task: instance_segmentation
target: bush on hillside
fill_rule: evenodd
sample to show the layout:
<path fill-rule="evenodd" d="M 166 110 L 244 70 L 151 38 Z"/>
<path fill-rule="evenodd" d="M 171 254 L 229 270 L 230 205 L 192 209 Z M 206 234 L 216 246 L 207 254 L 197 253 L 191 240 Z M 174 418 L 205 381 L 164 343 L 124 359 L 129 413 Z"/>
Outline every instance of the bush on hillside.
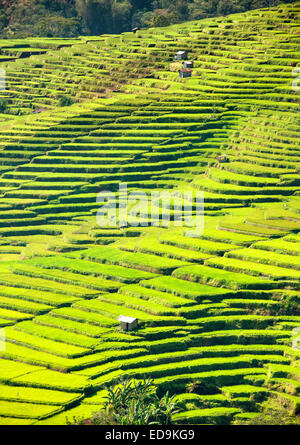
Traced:
<path fill-rule="evenodd" d="M 62 108 L 63 107 L 69 106 L 73 104 L 73 100 L 69 97 L 65 95 L 61 95 L 60 97 L 59 95 L 59 104 Z"/>
<path fill-rule="evenodd" d="M 261 407 L 260 413 L 256 416 L 248 420 L 237 420 L 233 423 L 236 425 L 300 425 L 300 416 L 291 415 L 289 409 L 283 405 L 279 403 L 276 397 L 271 397 L 262 404 Z"/>
<path fill-rule="evenodd" d="M 150 425 L 168 425 L 172 424 L 172 416 L 182 410 L 181 405 L 175 400 L 175 396 L 170 396 L 168 392 L 160 398 L 157 394 L 157 388 L 151 379 L 141 381 L 137 381 L 133 379 L 124 379 L 115 384 L 114 386 L 107 388 L 108 394 L 102 410 L 96 413 L 90 419 L 82 419 L 76 420 L 76 425 Z"/>
<path fill-rule="evenodd" d="M 8 104 L 6 100 L 2 98 L 0 98 L 0 113 L 4 113 L 6 111 Z"/>

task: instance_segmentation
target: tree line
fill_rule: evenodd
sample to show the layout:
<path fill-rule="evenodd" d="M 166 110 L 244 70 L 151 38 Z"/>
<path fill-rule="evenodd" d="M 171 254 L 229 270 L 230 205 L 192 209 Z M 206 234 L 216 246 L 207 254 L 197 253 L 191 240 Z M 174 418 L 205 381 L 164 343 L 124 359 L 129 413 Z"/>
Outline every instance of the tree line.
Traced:
<path fill-rule="evenodd" d="M 150 27 L 165 26 L 189 20 L 194 20 L 242 12 L 252 9 L 269 7 L 282 3 L 290 3 L 292 0 L 0 0 L 0 38 L 45 37 L 75 37 L 81 35 L 93 35 L 122 33 L 136 27 Z"/>

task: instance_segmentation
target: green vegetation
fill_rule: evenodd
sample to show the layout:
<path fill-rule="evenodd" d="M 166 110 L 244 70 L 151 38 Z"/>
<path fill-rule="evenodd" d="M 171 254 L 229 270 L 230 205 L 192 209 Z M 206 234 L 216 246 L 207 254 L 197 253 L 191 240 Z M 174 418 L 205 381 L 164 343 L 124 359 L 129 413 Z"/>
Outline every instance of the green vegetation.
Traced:
<path fill-rule="evenodd" d="M 238 5 L 233 1 L 224 2 L 220 0 L 216 2 L 194 1 L 185 2 L 181 0 L 172 1 L 168 0 L 128 0 L 115 2 L 111 0 L 94 1 L 71 0 L 67 2 L 60 0 L 45 2 L 40 0 L 30 1 L 29 6 L 21 0 L 9 1 L 1 0 L 0 5 L 3 9 L 0 19 L 0 26 L 4 29 L 1 37 L 17 38 L 30 36 L 55 37 L 58 44 L 61 37 L 72 37 L 84 33 L 91 35 L 123 32 L 129 30 L 134 26 L 164 26 L 188 20 L 194 20 L 240 12 L 255 8 L 265 7 L 265 3 L 261 1 L 242 2 Z M 43 39 L 41 47 L 42 49 L 47 39 Z M 267 5 L 277 4 L 276 0 L 271 2 Z"/>
<path fill-rule="evenodd" d="M 172 424 L 172 417 L 180 411 L 179 403 L 175 401 L 174 396 L 170 397 L 168 393 L 161 397 L 156 394 L 157 389 L 154 384 L 153 380 L 137 381 L 133 380 L 121 380 L 112 387 L 107 387 L 107 394 L 104 398 L 103 409 L 97 413 L 95 413 L 91 419 L 87 419 L 77 420 L 76 424 L 87 425 L 167 425 Z"/>
<path fill-rule="evenodd" d="M 300 421 L 299 416 L 295 416 L 291 414 L 288 408 L 285 404 L 280 403 L 279 399 L 275 396 L 270 398 L 270 399 L 263 403 L 259 413 L 252 413 L 253 415 L 248 417 L 248 418 L 242 415 L 240 416 L 236 416 L 235 424 L 238 425 L 299 425 Z"/>
<path fill-rule="evenodd" d="M 128 1 L 0 2 L 0 29 L 0 63 L 6 74 L 6 85 L 0 91 L 0 425 L 129 424 L 180 424 L 297 423 L 299 410 L 299 358 L 300 296 L 299 291 L 300 167 L 298 119 L 299 101 L 292 72 L 299 66 L 298 41 L 300 2 L 249 11 L 259 3 L 157 1 L 153 2 Z M 196 216 L 198 192 L 204 192 L 204 228 L 178 224 L 181 217 L 177 198 L 161 205 L 134 202 L 132 192 L 148 195 L 166 191 L 189 192 L 189 216 Z M 123 209 L 119 183 L 127 183 L 129 219 L 127 226 L 117 213 L 115 225 L 99 224 L 99 192 L 107 191 L 110 205 L 115 197 L 116 210 Z M 182 62 L 173 58 L 179 50 L 186 50 L 194 65 L 191 79 L 178 77 Z M 122 315 L 139 319 L 136 329 L 127 331 L 117 319 Z M 272 410 L 273 421 L 261 416 L 261 405 Z M 289 413 L 274 413 L 271 397 Z"/>
<path fill-rule="evenodd" d="M 174 273 L 175 278 L 185 279 L 194 282 L 206 283 L 216 287 L 220 286 L 220 287 L 224 286 L 230 289 L 270 289 L 276 286 L 276 284 L 270 280 L 255 278 L 248 274 L 248 270 L 245 265 L 244 273 L 231 272 L 213 267 L 201 266 L 190 266 L 177 269 Z M 212 259 L 211 261 L 212 266 L 216 266 Z M 221 257 L 214 261 L 220 261 Z"/>

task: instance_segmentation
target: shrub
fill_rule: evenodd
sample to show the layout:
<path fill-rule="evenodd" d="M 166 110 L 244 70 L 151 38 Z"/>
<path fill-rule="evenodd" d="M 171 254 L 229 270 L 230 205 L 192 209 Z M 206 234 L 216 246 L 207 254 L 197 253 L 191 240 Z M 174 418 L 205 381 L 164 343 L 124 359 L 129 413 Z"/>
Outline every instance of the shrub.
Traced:
<path fill-rule="evenodd" d="M 248 420 L 236 420 L 234 423 L 237 425 L 300 425 L 300 416 L 291 415 L 289 409 L 279 404 L 274 396 L 264 402 L 261 407 L 260 412 L 258 415 Z"/>
<path fill-rule="evenodd" d="M 187 392 L 192 393 L 204 395 L 202 394 L 215 394 L 217 390 L 216 386 L 213 384 L 206 383 L 199 380 L 195 381 L 187 384 L 186 387 Z"/>
<path fill-rule="evenodd" d="M 2 98 L 0 98 L 0 113 L 5 113 L 5 112 L 7 109 L 8 104 L 6 100 Z"/>
<path fill-rule="evenodd" d="M 168 425 L 172 424 L 172 415 L 179 413 L 181 409 L 174 396 L 170 397 L 168 393 L 159 398 L 156 392 L 157 389 L 151 379 L 140 381 L 136 381 L 132 379 L 125 379 L 118 382 L 113 386 L 107 388 L 108 394 L 102 410 L 97 413 L 90 419 L 78 419 L 76 422 L 77 425 L 137 425 L 145 425 L 149 424 Z"/>
<path fill-rule="evenodd" d="M 69 106 L 73 104 L 73 102 L 72 98 L 69 97 L 65 95 L 61 95 L 60 97 L 59 95 L 59 104 L 62 108 L 63 107 Z"/>

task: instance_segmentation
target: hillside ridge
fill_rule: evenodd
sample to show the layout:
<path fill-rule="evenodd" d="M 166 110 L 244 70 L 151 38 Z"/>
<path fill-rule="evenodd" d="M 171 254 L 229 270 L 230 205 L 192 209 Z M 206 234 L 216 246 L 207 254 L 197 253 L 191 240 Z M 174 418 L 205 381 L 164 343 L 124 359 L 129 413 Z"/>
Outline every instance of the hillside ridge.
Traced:
<path fill-rule="evenodd" d="M 299 294 L 300 265 L 299 260 L 300 197 L 299 94 L 296 71 L 299 66 L 299 24 L 300 2 L 239 14 L 122 34 L 62 41 L 55 39 L 27 39 L 22 43 L 0 40 L 0 63 L 6 74 L 6 89 L 0 92 L 0 103 L 5 105 L 0 116 L 0 323 L 6 343 L 0 350 L 0 424 L 63 424 L 74 417 L 88 417 L 103 406 L 106 385 L 116 383 L 121 376 L 153 378 L 161 393 L 170 389 L 185 405 L 185 411 L 175 416 L 175 422 L 197 424 L 227 424 L 256 417 L 262 402 L 271 396 L 296 416 L 300 411 L 298 330 L 300 325 Z M 197 192 L 204 192 L 204 230 L 191 239 L 185 226 L 163 224 L 151 225 L 148 201 L 137 214 L 129 216 L 128 226 L 98 226 L 99 192 L 108 191 L 119 207 L 123 193 L 118 194 L 120 183 L 126 184 L 128 193 L 190 192 L 192 216 L 196 214 Z M 179 78 L 183 62 L 173 59 L 178 50 L 186 51 L 194 64 L 191 77 Z M 137 331 L 121 332 L 117 319 L 120 314 L 139 319 Z M 201 383 L 198 395 L 188 393 L 191 384 Z M 156 223 L 168 213 L 165 207 L 157 209 Z M 170 212 L 173 219 L 179 214 L 173 202 Z"/>

